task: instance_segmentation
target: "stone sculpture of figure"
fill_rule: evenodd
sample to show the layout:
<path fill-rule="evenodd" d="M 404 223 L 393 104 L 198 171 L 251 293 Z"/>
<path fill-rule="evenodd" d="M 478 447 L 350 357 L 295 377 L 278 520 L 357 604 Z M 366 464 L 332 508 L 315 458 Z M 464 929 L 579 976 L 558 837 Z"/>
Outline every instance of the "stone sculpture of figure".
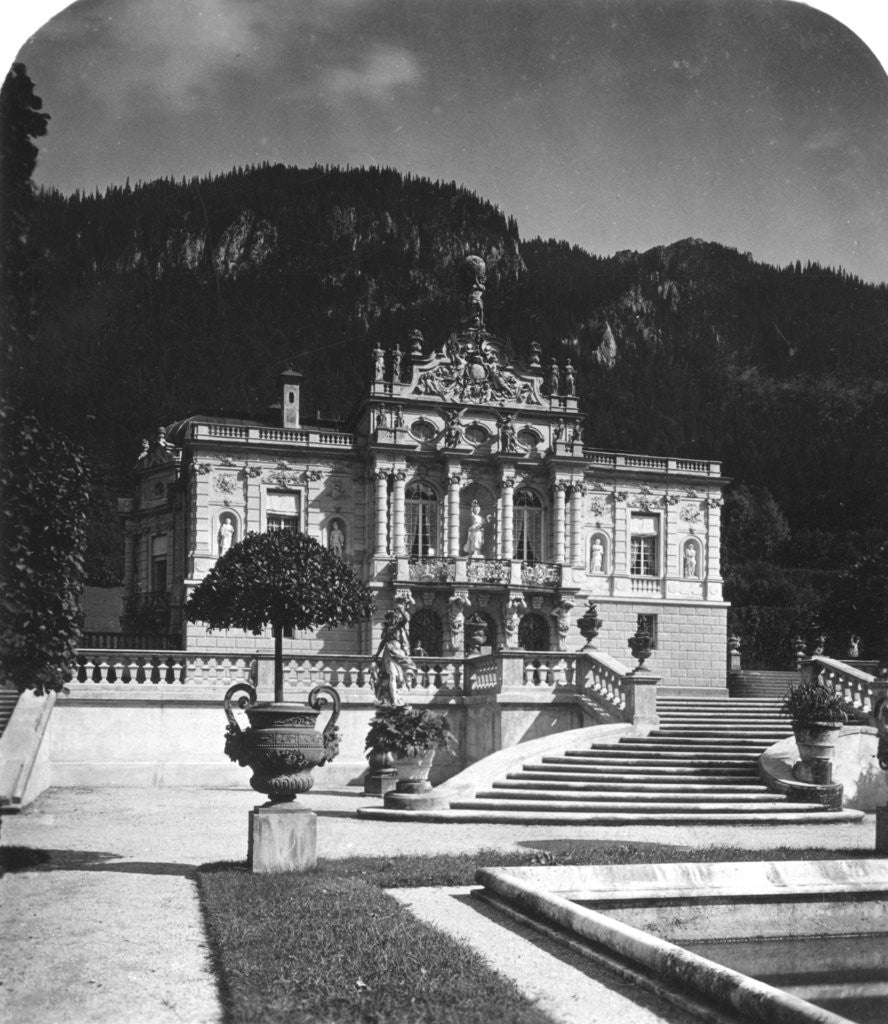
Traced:
<path fill-rule="evenodd" d="M 564 437 L 565 429 L 564 419 L 560 418 L 557 421 L 556 425 L 553 429 L 553 441 L 557 443 L 559 441 Z"/>
<path fill-rule="evenodd" d="M 393 352 L 392 359 L 392 379 L 394 383 L 401 383 L 401 367 L 403 355 L 399 345 L 396 345 Z"/>
<path fill-rule="evenodd" d="M 329 534 L 329 547 L 336 556 L 342 558 L 345 542 L 345 535 L 341 528 L 338 520 L 333 520 Z"/>
<path fill-rule="evenodd" d="M 847 657 L 851 659 L 856 659 L 860 657 L 860 645 L 861 637 L 854 633 L 850 638 Z"/>
<path fill-rule="evenodd" d="M 402 428 L 405 426 L 405 422 L 403 412 L 403 407 L 399 405 L 395 407 L 394 413 L 393 424 L 395 428 Z"/>
<path fill-rule="evenodd" d="M 540 359 L 541 355 L 541 347 L 539 342 L 533 341 L 530 347 L 531 348 L 530 367 L 536 369 L 542 368 Z"/>
<path fill-rule="evenodd" d="M 569 358 L 564 369 L 565 383 L 565 391 L 568 396 L 575 397 L 576 393 L 576 375 L 575 370 Z"/>
<path fill-rule="evenodd" d="M 386 406 L 380 406 L 377 411 L 377 428 L 388 428 L 388 411 Z"/>
<path fill-rule="evenodd" d="M 445 426 L 444 439 L 445 447 L 450 448 L 458 446 L 463 441 L 463 429 L 459 419 L 460 414 L 458 409 L 449 409 L 445 411 Z"/>
<path fill-rule="evenodd" d="M 468 529 L 466 542 L 464 548 L 464 553 L 470 557 L 478 558 L 482 557 L 482 549 L 484 542 L 484 528 L 493 518 L 492 514 L 484 516 L 477 501 L 473 501 L 471 507 L 471 522 Z"/>
<path fill-rule="evenodd" d="M 376 688 L 377 701 L 382 704 L 399 705 L 404 703 L 398 691 L 405 685 L 408 672 L 415 672 L 416 668 L 409 653 L 408 618 L 406 614 L 391 609 L 385 615 L 382 628 L 382 636 L 374 661 L 380 667 Z"/>
<path fill-rule="evenodd" d="M 466 296 L 464 300 L 464 321 L 468 327 L 482 328 L 484 324 L 483 295 L 485 290 L 486 266 L 483 260 L 476 255 L 469 255 L 461 262 L 459 270 L 460 278 L 466 290 Z"/>
<path fill-rule="evenodd" d="M 684 552 L 684 576 L 687 578 L 697 578 L 697 555 L 696 546 L 692 543 L 687 543 Z"/>
<path fill-rule="evenodd" d="M 375 366 L 374 375 L 376 380 L 383 380 L 384 378 L 385 365 L 384 358 L 384 350 L 377 345 L 373 352 Z"/>
<path fill-rule="evenodd" d="M 553 356 L 549 370 L 549 388 L 550 394 L 554 396 L 560 394 L 560 372 L 555 358 Z"/>
<path fill-rule="evenodd" d="M 140 453 L 138 457 L 138 461 L 142 461 L 147 458 L 150 450 L 150 441 L 146 438 L 141 441 L 141 449 Z"/>
<path fill-rule="evenodd" d="M 234 526 L 231 520 L 230 516 L 225 516 L 220 522 L 217 538 L 219 556 L 223 555 L 229 550 L 232 545 L 234 536 Z"/>
<path fill-rule="evenodd" d="M 577 420 L 573 425 L 572 440 L 577 443 L 583 443 L 583 430 L 581 421 Z"/>
<path fill-rule="evenodd" d="M 600 537 L 596 536 L 593 540 L 591 551 L 591 570 L 594 574 L 603 572 L 604 564 L 604 547 Z"/>
<path fill-rule="evenodd" d="M 505 413 L 500 420 L 499 429 L 499 441 L 500 451 L 504 453 L 513 453 L 518 451 L 518 445 L 516 432 L 514 426 L 514 418 L 512 414 Z"/>

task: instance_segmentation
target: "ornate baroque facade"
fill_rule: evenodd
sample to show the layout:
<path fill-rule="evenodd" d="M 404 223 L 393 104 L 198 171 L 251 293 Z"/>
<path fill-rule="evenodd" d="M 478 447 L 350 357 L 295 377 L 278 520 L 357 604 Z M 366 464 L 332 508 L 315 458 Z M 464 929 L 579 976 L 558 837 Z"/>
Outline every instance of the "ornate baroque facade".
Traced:
<path fill-rule="evenodd" d="M 301 375 L 288 370 L 280 379 L 281 412 L 276 424 L 196 416 L 161 430 L 142 447 L 137 494 L 121 503 L 127 534 L 125 631 L 179 633 L 186 651 L 254 650 L 265 642 L 244 634 L 213 634 L 182 619 L 186 596 L 228 546 L 249 532 L 295 526 L 315 537 L 353 565 L 376 588 L 379 613 L 397 604 L 411 613 L 411 645 L 425 655 L 460 655 L 483 622 L 486 649 L 574 650 L 583 644 L 576 622 L 593 599 L 603 622 L 598 648 L 629 662 L 626 641 L 641 619 L 653 633 L 656 649 L 651 664 L 669 686 L 724 687 L 726 615 L 719 565 L 721 486 L 719 463 L 601 451 L 585 445 L 571 361 L 543 366 L 537 347 L 520 363 L 507 343 L 485 330 L 483 310 L 484 264 L 471 256 L 462 265 L 462 320 L 442 350 L 429 353 L 418 331 L 401 346 L 374 350 L 370 389 L 346 430 L 304 423 L 300 409 Z M 378 621 L 360 630 L 325 631 L 288 640 L 292 652 L 373 653 L 378 641 Z"/>

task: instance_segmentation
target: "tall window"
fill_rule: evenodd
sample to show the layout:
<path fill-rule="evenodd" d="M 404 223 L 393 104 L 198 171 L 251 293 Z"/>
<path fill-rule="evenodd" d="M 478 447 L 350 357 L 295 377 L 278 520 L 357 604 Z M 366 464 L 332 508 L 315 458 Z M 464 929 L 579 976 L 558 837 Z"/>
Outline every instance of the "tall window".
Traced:
<path fill-rule="evenodd" d="M 152 555 L 150 589 L 156 593 L 167 591 L 167 536 L 152 538 Z"/>
<path fill-rule="evenodd" d="M 657 627 L 657 614 L 645 614 L 639 613 L 637 616 L 637 630 L 645 632 L 651 637 L 652 644 L 652 648 L 656 649 L 658 632 Z"/>
<path fill-rule="evenodd" d="M 540 497 L 533 491 L 520 487 L 515 493 L 513 503 L 514 558 L 529 562 L 541 561 L 543 557 L 543 506 Z"/>
<path fill-rule="evenodd" d="M 634 575 L 647 576 L 659 576 L 658 542 L 659 538 L 659 518 L 655 516 L 633 514 L 631 520 L 630 573 Z"/>
<path fill-rule="evenodd" d="M 268 532 L 290 528 L 300 530 L 300 495 L 294 492 L 270 491 L 267 494 L 267 528 Z"/>
<path fill-rule="evenodd" d="M 436 555 L 438 548 L 439 514 L 439 502 L 436 492 L 425 483 L 412 483 L 405 490 L 405 519 L 407 550 L 410 556 L 427 556 Z"/>

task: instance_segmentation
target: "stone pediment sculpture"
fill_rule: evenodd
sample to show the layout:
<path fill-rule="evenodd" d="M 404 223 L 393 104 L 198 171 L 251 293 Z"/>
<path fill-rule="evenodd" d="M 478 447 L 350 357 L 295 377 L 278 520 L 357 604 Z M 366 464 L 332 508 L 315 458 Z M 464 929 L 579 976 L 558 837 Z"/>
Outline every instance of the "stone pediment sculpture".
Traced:
<path fill-rule="evenodd" d="M 528 374 L 515 373 L 507 366 L 505 344 L 480 329 L 451 336 L 443 353 L 438 354 L 415 369 L 412 393 L 418 395 L 426 395 L 441 400 L 464 404 L 512 403 L 526 405 L 544 405 L 539 393 L 539 379 Z"/>
<path fill-rule="evenodd" d="M 415 363 L 411 385 L 412 393 L 463 404 L 477 404 L 506 403 L 544 405 L 539 392 L 540 377 L 531 373 L 515 373 L 507 345 L 487 331 L 484 325 L 483 294 L 485 290 L 486 268 L 483 259 L 470 254 L 459 266 L 460 294 L 460 331 L 452 334 L 441 351 L 423 362 Z"/>

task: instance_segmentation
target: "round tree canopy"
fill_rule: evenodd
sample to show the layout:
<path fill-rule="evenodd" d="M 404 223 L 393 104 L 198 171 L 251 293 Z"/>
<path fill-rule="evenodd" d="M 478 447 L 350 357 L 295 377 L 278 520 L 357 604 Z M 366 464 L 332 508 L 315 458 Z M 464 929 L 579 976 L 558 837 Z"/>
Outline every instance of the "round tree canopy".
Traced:
<path fill-rule="evenodd" d="M 355 623 L 367 619 L 373 611 L 371 591 L 349 566 L 309 536 L 291 529 L 266 533 L 251 533 L 220 557 L 213 568 L 191 595 L 185 609 L 188 620 L 205 622 L 210 630 L 238 628 L 258 634 L 267 626 L 305 630 Z"/>

